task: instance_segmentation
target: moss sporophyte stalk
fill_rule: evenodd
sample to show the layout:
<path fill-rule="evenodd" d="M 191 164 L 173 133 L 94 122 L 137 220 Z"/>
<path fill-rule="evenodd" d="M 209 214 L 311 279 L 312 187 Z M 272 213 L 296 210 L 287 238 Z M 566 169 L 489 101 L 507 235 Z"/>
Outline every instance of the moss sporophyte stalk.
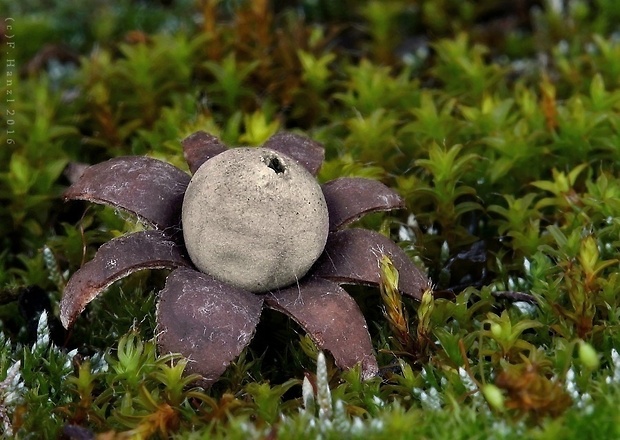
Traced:
<path fill-rule="evenodd" d="M 368 213 L 403 208 L 403 199 L 379 181 L 361 178 L 340 178 L 319 186 L 315 178 L 324 158 L 323 146 L 303 136 L 282 132 L 270 137 L 261 148 L 228 148 L 216 138 L 204 132 L 198 132 L 183 140 L 184 153 L 193 177 L 173 166 L 153 158 L 134 156 L 120 157 L 90 167 L 65 193 L 65 199 L 81 199 L 110 205 L 131 212 L 153 229 L 116 238 L 100 247 L 94 258 L 75 273 L 68 282 L 61 303 L 61 319 L 65 327 L 71 326 L 87 304 L 116 280 L 141 269 L 172 268 L 157 304 L 157 341 L 161 353 L 180 353 L 190 360 L 185 371 L 201 375 L 205 384 L 212 384 L 251 341 L 264 307 L 282 312 L 298 323 L 320 348 L 331 352 L 337 365 L 345 369 L 360 364 L 363 377 L 370 378 L 379 371 L 365 319 L 355 301 L 340 285 L 351 284 L 379 286 L 381 282 L 380 260 L 387 256 L 399 274 L 397 289 L 403 294 L 419 300 L 428 285 L 427 278 L 395 243 L 377 232 L 346 226 Z"/>

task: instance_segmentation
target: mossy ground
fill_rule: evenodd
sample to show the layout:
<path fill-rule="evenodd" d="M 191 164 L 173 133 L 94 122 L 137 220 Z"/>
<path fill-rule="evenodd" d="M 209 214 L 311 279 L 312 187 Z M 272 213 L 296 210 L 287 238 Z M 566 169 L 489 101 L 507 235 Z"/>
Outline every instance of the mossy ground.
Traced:
<path fill-rule="evenodd" d="M 1 107 L 5 129 L 0 132 L 0 432 L 20 438 L 88 438 L 93 431 L 103 438 L 315 438 L 620 438 L 620 329 L 620 177 L 620 4 L 614 0 L 523 1 L 519 2 L 443 0 L 250 2 L 201 0 L 91 2 L 2 0 Z M 428 299 L 420 305 L 390 294 L 388 273 L 383 291 L 350 288 L 368 320 L 383 374 L 361 383 L 358 371 L 339 372 L 329 359 L 317 369 L 317 350 L 298 327 L 276 312 L 264 314 L 254 341 L 212 390 L 194 389 L 182 374 L 183 360 L 157 356 L 153 342 L 155 300 L 166 274 L 141 272 L 120 282 L 91 304 L 68 334 L 58 325 L 58 302 L 68 277 L 108 239 L 141 228 L 135 218 L 119 218 L 112 209 L 60 201 L 68 163 L 93 163 L 125 154 L 149 155 L 185 168 L 179 140 L 199 129 L 209 131 L 232 145 L 258 145 L 280 128 L 302 132 L 325 144 L 327 160 L 319 175 L 321 182 L 342 176 L 363 176 L 382 180 L 406 198 L 406 212 L 365 217 L 363 226 L 391 235 L 432 278 L 437 292 L 454 292 L 457 299 Z M 317 383 L 316 402 L 301 390 L 304 376 Z M 522 292 L 536 297 L 536 305 L 517 301 Z"/>

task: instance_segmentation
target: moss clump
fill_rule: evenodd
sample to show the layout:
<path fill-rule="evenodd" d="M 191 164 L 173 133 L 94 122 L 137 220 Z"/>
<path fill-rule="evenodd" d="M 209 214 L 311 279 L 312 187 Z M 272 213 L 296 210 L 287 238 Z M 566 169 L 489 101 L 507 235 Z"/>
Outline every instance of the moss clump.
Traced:
<path fill-rule="evenodd" d="M 619 398 L 619 333 L 620 139 L 620 45 L 616 38 L 619 9 L 616 0 L 554 2 L 522 1 L 500 9 L 494 1 L 426 0 L 415 2 L 348 1 L 248 2 L 203 0 L 199 6 L 178 0 L 144 8 L 139 2 L 121 1 L 117 5 L 0 0 L 4 12 L 3 75 L 1 108 L 8 128 L 0 133 L 0 332 L 0 422 L 5 432 L 51 437 L 82 430 L 144 436 L 215 436 L 260 437 L 275 432 L 279 437 L 320 434 L 327 437 L 412 434 L 431 438 L 484 436 L 588 438 L 595 426 L 600 437 L 619 438 L 615 414 Z M 250 347 L 211 390 L 194 389 L 181 378 L 182 363 L 153 354 L 154 294 L 163 285 L 161 273 L 133 274 L 88 308 L 69 335 L 62 332 L 56 318 L 59 298 L 69 276 L 109 238 L 142 228 L 134 218 L 117 219 L 113 210 L 63 204 L 59 198 L 73 176 L 62 172 L 122 155 L 148 155 L 185 167 L 179 140 L 200 129 L 216 134 L 229 145 L 259 145 L 281 128 L 302 131 L 326 145 L 326 161 L 318 177 L 322 182 L 343 176 L 362 176 L 383 181 L 403 196 L 408 209 L 399 215 L 374 214 L 362 220 L 364 226 L 390 235 L 431 275 L 436 296 L 419 305 L 390 294 L 395 274 L 386 270 L 383 297 L 361 288 L 352 291 L 369 322 L 383 377 L 361 383 L 358 371 L 338 372 L 328 358 L 318 380 L 315 349 L 286 318 L 266 314 Z M 323 385 L 320 399 L 307 391 L 320 382 L 329 386 L 331 402 Z M 304 373 L 311 385 L 301 386 Z"/>

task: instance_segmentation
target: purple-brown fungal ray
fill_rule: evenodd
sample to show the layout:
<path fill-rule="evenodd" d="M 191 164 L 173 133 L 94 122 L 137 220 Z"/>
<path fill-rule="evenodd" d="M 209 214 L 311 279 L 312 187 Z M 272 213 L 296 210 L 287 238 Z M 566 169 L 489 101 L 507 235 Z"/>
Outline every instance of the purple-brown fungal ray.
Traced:
<path fill-rule="evenodd" d="M 357 284 L 378 286 L 380 282 L 380 275 L 379 262 L 383 254 L 387 255 L 392 261 L 399 273 L 399 290 L 403 293 L 420 301 L 424 291 L 428 288 L 429 282 L 426 276 L 407 256 L 402 249 L 388 238 L 374 231 L 354 228 L 331 233 L 328 239 L 324 253 L 315 264 L 312 270 L 313 275 L 328 279 L 341 284 Z"/>
<path fill-rule="evenodd" d="M 174 228 L 179 224 L 181 207 L 184 194 L 190 179 L 189 175 L 172 165 L 152 158 L 137 156 L 126 156 L 112 159 L 89 167 L 84 172 L 77 182 L 68 188 L 64 195 L 65 200 L 76 199 L 105 204 L 125 210 L 138 216 L 141 220 L 158 229 Z"/>
<path fill-rule="evenodd" d="M 168 276 L 165 288 L 161 291 L 157 309 L 157 319 L 158 327 L 157 338 L 160 352 L 180 353 L 190 360 L 186 369 L 186 373 L 197 373 L 203 376 L 206 385 L 215 382 L 225 370 L 231 361 L 235 359 L 248 344 L 252 338 L 259 320 L 263 304 L 263 297 L 218 281 L 210 276 L 188 268 L 178 268 Z"/>
<path fill-rule="evenodd" d="M 301 283 L 279 291 L 268 294 L 265 299 L 266 305 L 285 314 L 298 323 L 321 349 L 329 350 L 332 354 L 337 365 L 345 370 L 361 363 L 363 378 L 367 379 L 377 374 L 378 368 L 372 349 L 372 345 L 366 322 L 356 302 L 346 291 L 336 284 L 328 280 L 317 278 L 308 278 Z"/>
<path fill-rule="evenodd" d="M 294 159 L 308 170 L 312 175 L 316 176 L 323 162 L 325 155 L 323 146 L 319 143 L 307 137 L 288 132 L 279 132 L 269 138 L 263 145 L 264 148 L 268 148 L 282 153 Z"/>
<path fill-rule="evenodd" d="M 198 131 L 188 136 L 181 142 L 183 147 L 184 155 L 185 159 L 189 166 L 191 173 L 194 174 L 202 164 L 211 158 L 227 150 L 227 146 L 223 143 L 215 136 L 203 131 Z"/>
<path fill-rule="evenodd" d="M 399 288 L 403 294 L 419 299 L 428 287 L 428 279 L 395 243 L 378 233 L 362 229 L 340 229 L 368 213 L 403 208 L 404 202 L 398 194 L 378 181 L 358 178 L 341 178 L 315 188 L 326 202 L 329 219 L 325 218 L 321 228 L 329 235 L 322 254 L 299 283 L 258 296 L 201 272 L 192 265 L 180 240 L 181 210 L 190 179 L 190 175 L 167 163 L 148 157 L 128 156 L 114 159 L 86 168 L 67 169 L 76 180 L 65 193 L 64 199 L 77 199 L 106 204 L 130 212 L 157 230 L 124 235 L 101 246 L 94 258 L 75 273 L 68 282 L 60 305 L 62 325 L 69 328 L 88 304 L 115 281 L 141 269 L 174 269 L 169 275 L 157 303 L 157 339 L 160 352 L 180 353 L 190 359 L 185 372 L 203 375 L 203 385 L 212 385 L 251 341 L 264 306 L 280 311 L 298 323 L 321 349 L 330 351 L 339 367 L 345 369 L 360 364 L 364 379 L 377 375 L 378 367 L 366 321 L 356 302 L 339 284 L 380 285 L 380 262 L 383 255 L 388 255 L 399 272 Z M 268 139 L 263 146 L 289 157 L 316 177 L 326 153 L 321 144 L 303 136 L 281 131 Z M 182 140 L 184 155 L 192 175 L 206 162 L 229 149 L 215 136 L 199 131 Z"/>
<path fill-rule="evenodd" d="M 324 195 L 329 212 L 330 231 L 335 231 L 356 220 L 367 213 L 381 211 L 386 211 L 404 207 L 404 201 L 398 194 L 381 182 L 369 179 L 345 177 L 333 180 L 322 185 Z"/>
<path fill-rule="evenodd" d="M 60 316 L 63 326 L 67 328 L 72 325 L 76 318 L 92 300 L 114 282 L 134 272 L 145 269 L 170 269 L 189 264 L 178 245 L 165 237 L 161 231 L 143 231 L 116 238 L 102 245 L 96 253 L 94 258 L 73 274 L 66 286 L 60 305 Z"/>

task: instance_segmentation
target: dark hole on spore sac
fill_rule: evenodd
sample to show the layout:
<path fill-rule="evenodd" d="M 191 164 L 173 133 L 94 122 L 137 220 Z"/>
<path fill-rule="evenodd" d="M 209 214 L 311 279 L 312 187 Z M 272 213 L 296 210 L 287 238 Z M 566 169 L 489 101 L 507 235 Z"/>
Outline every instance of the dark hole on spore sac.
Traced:
<path fill-rule="evenodd" d="M 277 157 L 270 157 L 268 161 L 267 166 L 272 169 L 277 173 L 279 174 L 284 172 L 285 170 L 284 166 Z"/>

